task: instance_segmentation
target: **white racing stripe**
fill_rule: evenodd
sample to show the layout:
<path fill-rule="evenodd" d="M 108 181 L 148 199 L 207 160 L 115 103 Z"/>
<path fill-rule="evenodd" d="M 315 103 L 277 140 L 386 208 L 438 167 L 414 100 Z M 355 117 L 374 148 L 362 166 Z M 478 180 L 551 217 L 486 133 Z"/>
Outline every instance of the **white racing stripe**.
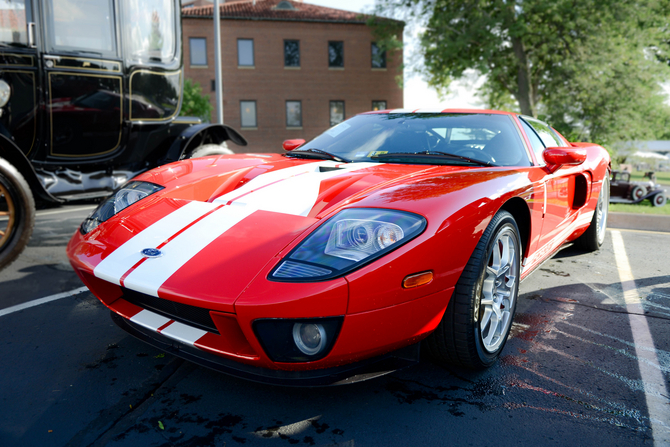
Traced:
<path fill-rule="evenodd" d="M 163 253 L 162 257 L 148 259 L 128 275 L 124 281 L 124 286 L 137 291 L 157 297 L 160 286 L 182 266 L 204 248 L 217 238 L 246 217 L 257 210 L 250 207 L 224 206 L 193 225 L 160 249 Z"/>
<path fill-rule="evenodd" d="M 171 321 L 171 319 L 147 310 L 143 310 L 137 314 L 129 320 L 133 322 L 148 329 L 156 331 L 161 327 Z"/>
<path fill-rule="evenodd" d="M 158 290 L 170 277 L 208 245 L 250 215 L 257 211 L 267 211 L 294 215 L 307 216 L 315 204 L 319 194 L 321 181 L 381 164 L 377 163 L 359 163 L 343 164 L 332 161 L 320 161 L 261 174 L 239 188 L 215 199 L 212 203 L 192 202 L 152 225 L 127 242 L 100 263 L 95 270 L 96 276 L 119 285 L 122 277 L 127 274 L 123 282 L 125 287 L 153 296 L 158 296 Z M 143 257 L 140 250 L 156 247 L 210 211 L 221 205 L 226 205 L 203 218 L 165 244 L 161 249 L 163 256 L 156 258 L 148 258 L 136 268 L 130 271 Z M 319 167 L 340 168 L 335 170 L 321 172 Z"/>
<path fill-rule="evenodd" d="M 155 248 L 186 226 L 203 215 L 215 208 L 218 205 L 202 202 L 191 202 L 161 219 L 145 229 L 125 243 L 99 263 L 94 270 L 94 275 L 99 278 L 120 285 L 120 278 L 139 261 L 144 258 L 140 252 L 147 248 Z"/>
<path fill-rule="evenodd" d="M 175 322 L 166 328 L 160 331 L 161 334 L 168 337 L 186 344 L 193 346 L 195 342 L 206 334 L 208 332 L 177 322 Z"/>

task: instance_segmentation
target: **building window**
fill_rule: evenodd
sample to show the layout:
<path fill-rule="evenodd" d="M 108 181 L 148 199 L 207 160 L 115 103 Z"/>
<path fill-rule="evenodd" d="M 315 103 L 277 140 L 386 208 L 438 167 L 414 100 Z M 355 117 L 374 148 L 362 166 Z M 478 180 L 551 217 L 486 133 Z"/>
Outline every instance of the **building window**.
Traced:
<path fill-rule="evenodd" d="M 240 101 L 241 128 L 256 128 L 257 126 L 256 101 Z"/>
<path fill-rule="evenodd" d="M 343 52 L 344 48 L 343 41 L 328 41 L 328 47 L 329 67 L 344 67 L 344 59 Z"/>
<path fill-rule="evenodd" d="M 300 67 L 300 55 L 299 40 L 284 40 L 284 49 L 285 67 Z"/>
<path fill-rule="evenodd" d="M 301 101 L 286 101 L 286 127 L 302 127 L 302 118 Z"/>
<path fill-rule="evenodd" d="M 384 100 L 373 100 L 372 103 L 372 109 L 373 111 L 384 110 L 387 108 L 387 102 Z"/>
<path fill-rule="evenodd" d="M 238 66 L 247 66 L 254 67 L 254 43 L 253 39 L 237 39 L 238 49 Z"/>
<path fill-rule="evenodd" d="M 386 51 L 381 50 L 381 48 L 374 42 L 372 42 L 371 47 L 371 56 L 372 68 L 386 68 Z"/>
<path fill-rule="evenodd" d="M 211 82 L 211 91 L 214 92 L 216 91 L 216 83 L 215 79 L 212 79 Z"/>
<path fill-rule="evenodd" d="M 198 38 L 192 37 L 189 38 L 190 58 L 190 66 L 207 66 L 207 53 L 206 38 Z"/>
<path fill-rule="evenodd" d="M 344 101 L 330 101 L 330 126 L 336 125 L 344 121 L 345 117 L 345 108 L 344 110 L 345 105 Z"/>

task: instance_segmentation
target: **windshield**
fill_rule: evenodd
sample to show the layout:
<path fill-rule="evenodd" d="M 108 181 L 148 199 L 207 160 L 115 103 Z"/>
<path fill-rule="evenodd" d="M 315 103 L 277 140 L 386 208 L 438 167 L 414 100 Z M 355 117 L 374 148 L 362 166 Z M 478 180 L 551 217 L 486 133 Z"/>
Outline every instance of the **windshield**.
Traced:
<path fill-rule="evenodd" d="M 46 0 L 47 11 L 46 18 L 50 42 L 50 51 L 63 51 L 97 55 L 116 56 L 116 43 L 113 8 L 111 0 Z"/>
<path fill-rule="evenodd" d="M 173 0 L 124 0 L 124 25 L 125 38 L 128 48 L 128 56 L 132 63 L 149 63 L 153 62 L 168 63 L 174 60 L 176 52 L 176 46 L 175 9 Z"/>
<path fill-rule="evenodd" d="M 498 166 L 529 166 L 530 162 L 518 132 L 510 116 L 491 114 L 461 114 L 384 113 L 360 115 L 356 116 L 331 128 L 313 140 L 293 152 L 307 151 L 311 149 L 318 149 L 351 161 L 384 161 L 385 155 L 403 153 L 413 154 L 420 153 L 437 155 L 429 162 L 437 164 L 469 164 L 466 160 L 436 156 L 442 154 L 453 154 Z M 406 163 L 424 162 L 416 158 L 407 157 Z M 399 158 L 393 157 L 393 162 L 404 162 Z"/>
<path fill-rule="evenodd" d="M 27 46 L 27 34 L 26 21 L 25 0 L 0 0 L 0 42 L 6 45 L 19 46 Z"/>

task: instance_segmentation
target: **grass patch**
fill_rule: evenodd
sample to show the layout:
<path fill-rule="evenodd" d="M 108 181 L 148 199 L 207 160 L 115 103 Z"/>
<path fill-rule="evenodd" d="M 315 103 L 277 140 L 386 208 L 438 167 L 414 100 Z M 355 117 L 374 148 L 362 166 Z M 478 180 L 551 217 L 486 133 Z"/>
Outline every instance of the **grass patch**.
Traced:
<path fill-rule="evenodd" d="M 657 184 L 658 183 L 665 185 L 670 186 L 670 172 L 655 172 Z M 643 177 L 644 173 L 643 171 L 635 171 L 631 173 L 631 181 L 648 181 L 649 179 Z"/>
<path fill-rule="evenodd" d="M 666 202 L 666 205 L 662 207 L 654 207 L 649 200 L 645 200 L 637 204 L 620 204 L 610 203 L 609 208 L 609 212 L 619 212 L 643 214 L 666 215 L 670 215 L 670 204 Z"/>

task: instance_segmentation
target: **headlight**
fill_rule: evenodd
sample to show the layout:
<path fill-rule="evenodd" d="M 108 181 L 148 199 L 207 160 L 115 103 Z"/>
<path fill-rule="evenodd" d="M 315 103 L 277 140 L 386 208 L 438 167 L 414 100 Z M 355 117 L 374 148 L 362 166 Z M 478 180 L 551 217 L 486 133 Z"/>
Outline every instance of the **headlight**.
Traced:
<path fill-rule="evenodd" d="M 0 80 L 0 107 L 4 107 L 9 101 L 11 94 L 11 89 L 9 85 L 6 81 L 2 80 Z"/>
<path fill-rule="evenodd" d="M 325 318 L 303 319 L 298 320 L 286 319 L 260 319 L 255 321 L 253 325 L 254 330 L 265 352 L 272 361 L 279 362 L 305 362 L 318 360 L 326 356 L 332 348 L 342 325 L 343 317 L 329 317 Z"/>
<path fill-rule="evenodd" d="M 426 226 L 426 220 L 421 216 L 411 213 L 393 210 L 360 208 L 344 210 L 323 224 L 294 249 L 270 274 L 269 279 L 277 281 L 310 281 L 330 279 L 347 273 L 395 249 L 420 234 Z"/>
<path fill-rule="evenodd" d="M 80 233 L 86 234 L 93 230 L 101 223 L 107 220 L 129 206 L 158 191 L 165 187 L 146 182 L 133 181 L 116 190 L 111 196 L 104 200 L 92 214 L 84 220 L 80 227 Z"/>

